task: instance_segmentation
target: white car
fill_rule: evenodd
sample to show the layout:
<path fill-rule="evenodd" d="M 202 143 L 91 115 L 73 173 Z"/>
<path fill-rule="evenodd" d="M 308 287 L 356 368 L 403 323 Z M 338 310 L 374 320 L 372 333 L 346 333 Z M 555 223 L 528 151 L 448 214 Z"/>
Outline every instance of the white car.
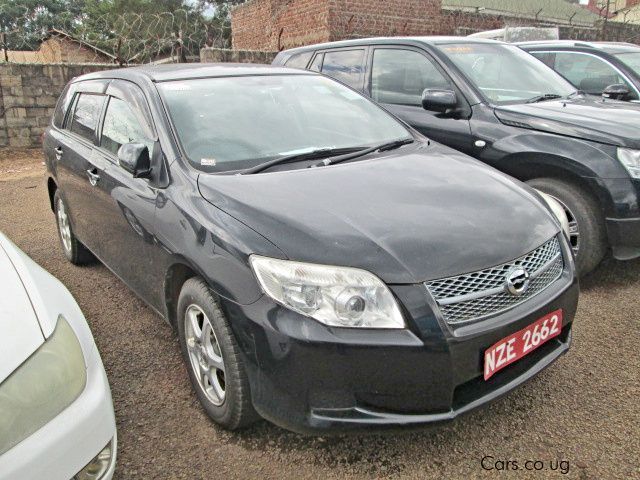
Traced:
<path fill-rule="evenodd" d="M 114 413 L 110 389 L 104 368 L 90 329 L 79 307 L 67 289 L 56 279 L 35 263 L 0 233 L 0 480 L 24 480 L 37 479 L 60 480 L 111 479 L 115 468 L 117 439 Z"/>

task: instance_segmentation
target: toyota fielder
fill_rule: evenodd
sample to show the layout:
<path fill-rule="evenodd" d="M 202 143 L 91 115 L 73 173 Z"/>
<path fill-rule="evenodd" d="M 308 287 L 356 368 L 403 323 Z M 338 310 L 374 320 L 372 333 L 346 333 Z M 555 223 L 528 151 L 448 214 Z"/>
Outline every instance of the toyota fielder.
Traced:
<path fill-rule="evenodd" d="M 270 67 L 202 64 L 131 68 L 95 73 L 75 78 L 64 91 L 44 139 L 51 207 L 56 213 L 63 252 L 76 265 L 98 258 L 176 329 L 193 387 L 206 412 L 220 425 L 235 430 L 260 417 L 299 432 L 343 431 L 420 425 L 448 420 L 496 398 L 528 380 L 568 350 L 578 293 L 571 250 L 552 209 L 536 192 L 517 181 L 458 152 L 428 140 L 355 91 L 335 81 L 312 72 Z"/>

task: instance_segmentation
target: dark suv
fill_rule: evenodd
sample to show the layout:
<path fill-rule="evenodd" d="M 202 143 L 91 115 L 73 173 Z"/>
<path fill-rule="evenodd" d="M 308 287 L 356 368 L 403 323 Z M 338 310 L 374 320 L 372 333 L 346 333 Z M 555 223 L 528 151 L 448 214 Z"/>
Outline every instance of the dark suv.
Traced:
<path fill-rule="evenodd" d="M 640 109 L 627 102 L 604 101 L 599 98 L 584 95 L 554 71 L 515 46 L 496 41 L 453 37 L 363 39 L 310 46 L 281 52 L 273 64 L 304 68 L 325 73 L 368 95 L 431 139 L 465 152 L 509 174 L 554 197 L 564 206 L 571 229 L 570 239 L 580 273 L 584 274 L 596 267 L 610 246 L 617 259 L 632 259 L 640 254 Z"/>
<path fill-rule="evenodd" d="M 543 41 L 514 43 L 521 48 L 539 59 L 559 73 L 577 88 L 589 94 L 598 95 L 604 94 L 615 99 L 636 102 L 640 102 L 640 46 L 626 43 L 604 42 L 587 42 L 564 40 L 566 41 Z"/>
<path fill-rule="evenodd" d="M 448 420 L 496 398 L 531 378 L 568 350 L 579 291 L 570 247 L 556 217 L 535 190 L 448 147 L 431 142 L 362 95 L 329 78 L 306 71 L 265 66 L 205 64 L 124 69 L 88 74 L 72 81 L 61 98 L 44 139 L 51 207 L 55 212 L 63 252 L 72 263 L 82 264 L 98 258 L 175 328 L 196 395 L 212 419 L 231 430 L 249 424 L 261 416 L 290 429 L 307 432 L 407 426 Z M 123 322 L 123 334 L 136 317 L 134 310 Z"/>

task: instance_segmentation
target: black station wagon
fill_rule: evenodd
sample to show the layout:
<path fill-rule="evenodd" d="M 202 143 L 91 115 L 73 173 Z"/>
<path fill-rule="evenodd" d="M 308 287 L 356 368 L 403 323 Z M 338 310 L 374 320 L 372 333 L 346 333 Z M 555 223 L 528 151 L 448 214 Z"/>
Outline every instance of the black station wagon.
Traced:
<path fill-rule="evenodd" d="M 360 39 L 315 45 L 280 52 L 273 64 L 322 72 L 366 94 L 429 138 L 466 153 L 550 195 L 562 205 L 570 227 L 570 239 L 580 274 L 586 274 L 596 267 L 610 248 L 616 259 L 623 260 L 640 257 L 640 106 L 627 102 L 618 102 L 584 94 L 551 69 L 515 46 L 496 41 L 461 37 L 364 38 Z"/>
<path fill-rule="evenodd" d="M 120 69 L 81 76 L 67 85 L 44 137 L 49 194 L 65 256 L 76 265 L 99 259 L 176 329 L 190 378 L 200 402 L 212 419 L 230 430 L 245 426 L 261 416 L 281 426 L 304 433 L 418 425 L 447 420 L 497 398 L 532 377 L 568 350 L 579 293 L 571 249 L 552 208 L 535 190 L 459 152 L 430 141 L 357 92 L 329 78 L 303 70 L 258 66 L 183 65 Z"/>

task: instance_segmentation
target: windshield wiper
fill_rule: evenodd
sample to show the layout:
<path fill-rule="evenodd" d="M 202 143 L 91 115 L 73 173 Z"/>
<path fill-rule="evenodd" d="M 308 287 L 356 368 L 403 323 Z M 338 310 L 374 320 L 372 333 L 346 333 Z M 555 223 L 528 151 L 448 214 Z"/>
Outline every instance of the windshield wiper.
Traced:
<path fill-rule="evenodd" d="M 562 95 L 556 94 L 541 94 L 543 95 L 538 95 L 531 98 L 526 101 L 526 103 L 535 103 L 543 101 L 557 99 L 562 98 Z"/>
<path fill-rule="evenodd" d="M 246 169 L 239 173 L 241 175 L 258 173 L 274 166 L 304 160 L 320 158 L 343 153 L 350 153 L 361 149 L 358 147 L 352 147 L 348 148 L 321 148 L 305 152 L 282 156 L 271 160 Z"/>
<path fill-rule="evenodd" d="M 316 164 L 310 165 L 309 168 L 332 165 L 364 156 L 370 153 L 386 151 L 401 147 L 401 146 L 415 142 L 414 138 L 405 138 L 403 139 L 397 140 L 370 147 L 351 153 L 334 157 L 328 158 Z"/>

